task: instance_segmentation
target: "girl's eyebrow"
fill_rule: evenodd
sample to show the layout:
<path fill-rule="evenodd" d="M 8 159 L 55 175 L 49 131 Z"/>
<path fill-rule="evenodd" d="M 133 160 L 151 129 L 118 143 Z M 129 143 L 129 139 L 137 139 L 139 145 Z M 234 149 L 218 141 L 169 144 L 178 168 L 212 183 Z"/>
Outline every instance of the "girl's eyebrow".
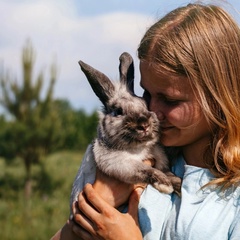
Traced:
<path fill-rule="evenodd" d="M 179 98 L 178 96 L 172 96 L 167 94 L 159 93 L 156 95 L 160 98 L 171 100 L 172 100 L 176 101 L 180 99 Z"/>

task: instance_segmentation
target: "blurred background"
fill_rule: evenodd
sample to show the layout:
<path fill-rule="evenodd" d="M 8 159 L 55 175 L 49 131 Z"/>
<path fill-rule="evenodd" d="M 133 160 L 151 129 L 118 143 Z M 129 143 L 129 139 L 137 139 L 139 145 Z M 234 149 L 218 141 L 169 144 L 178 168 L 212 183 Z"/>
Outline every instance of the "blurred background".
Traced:
<path fill-rule="evenodd" d="M 0 130 L 0 239 L 48 239 L 67 221 L 69 210 L 69 197 L 71 190 L 71 186 L 85 150 L 87 146 L 95 136 L 97 123 L 97 111 L 101 105 L 79 68 L 78 61 L 82 60 L 101 71 L 114 80 L 118 80 L 118 67 L 120 54 L 125 51 L 129 52 L 135 60 L 136 92 L 140 95 L 138 63 L 136 51 L 140 40 L 148 27 L 171 10 L 177 7 L 196 2 L 183 0 L 140 0 L 136 1 L 122 0 L 20 0 L 0 0 Z M 240 23 L 239 11 L 240 4 L 238 0 L 197 1 L 216 4 L 223 6 Z"/>

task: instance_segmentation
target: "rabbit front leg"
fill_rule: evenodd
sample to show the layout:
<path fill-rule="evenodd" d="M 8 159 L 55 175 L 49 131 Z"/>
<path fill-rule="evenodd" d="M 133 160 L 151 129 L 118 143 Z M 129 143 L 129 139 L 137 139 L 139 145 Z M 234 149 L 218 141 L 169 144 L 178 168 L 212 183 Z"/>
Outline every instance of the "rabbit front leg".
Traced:
<path fill-rule="evenodd" d="M 155 168 L 159 169 L 159 170 L 164 172 L 168 178 L 172 185 L 175 193 L 179 196 L 181 196 L 181 191 L 182 179 L 173 174 L 170 170 L 170 166 L 169 161 L 165 153 L 164 152 L 162 147 L 157 144 L 154 146 L 153 153 L 155 161 Z"/>
<path fill-rule="evenodd" d="M 172 193 L 173 189 L 172 185 L 167 176 L 162 172 L 157 169 L 148 166 L 141 161 L 137 160 L 135 157 L 125 153 L 119 154 L 121 153 L 111 152 L 112 153 L 101 151 L 95 153 L 95 160 L 98 167 L 101 171 L 108 175 L 126 183 L 133 184 L 140 183 L 144 183 L 151 184 L 157 189 L 161 192 L 168 193 Z"/>
<path fill-rule="evenodd" d="M 167 172 L 165 172 L 165 173 L 170 181 L 173 187 L 175 193 L 180 197 L 181 197 L 181 193 L 182 179 L 179 177 L 178 177 L 171 172 L 169 171 Z"/>
<path fill-rule="evenodd" d="M 159 191 L 163 193 L 169 194 L 173 192 L 174 190 L 171 182 L 166 174 L 159 170 L 155 168 L 150 167 L 142 172 L 144 174 L 145 178 L 145 182 L 150 184 Z"/>

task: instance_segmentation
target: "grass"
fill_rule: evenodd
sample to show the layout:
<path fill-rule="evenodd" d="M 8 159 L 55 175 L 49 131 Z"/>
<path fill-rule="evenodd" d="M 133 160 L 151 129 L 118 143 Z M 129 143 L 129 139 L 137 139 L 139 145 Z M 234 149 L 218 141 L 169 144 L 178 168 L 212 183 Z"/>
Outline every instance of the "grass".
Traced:
<path fill-rule="evenodd" d="M 33 182 L 32 180 L 33 190 L 32 195 L 30 200 L 26 200 L 24 196 L 24 183 L 25 173 L 23 163 L 20 159 L 16 159 L 10 164 L 6 164 L 5 160 L 0 158 L 0 224 L 1 228 L 0 235 L 0 239 L 9 240 L 45 240 L 50 238 L 67 220 L 69 213 L 69 198 L 72 184 L 76 174 L 82 158 L 82 153 L 78 152 L 66 152 L 68 151 L 52 154 L 44 159 L 42 166 L 34 165 L 32 170 Z"/>

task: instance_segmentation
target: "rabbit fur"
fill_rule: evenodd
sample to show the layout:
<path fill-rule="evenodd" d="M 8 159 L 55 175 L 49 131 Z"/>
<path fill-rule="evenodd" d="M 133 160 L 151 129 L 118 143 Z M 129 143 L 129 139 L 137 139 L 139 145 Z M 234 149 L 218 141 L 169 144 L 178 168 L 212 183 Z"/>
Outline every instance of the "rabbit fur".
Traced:
<path fill-rule="evenodd" d="M 137 97 L 134 93 L 133 89 L 134 71 L 133 61 L 131 55 L 125 52 L 120 57 L 120 63 L 119 67 L 120 77 L 120 81 L 116 83 L 112 83 L 110 79 L 102 73 L 83 62 L 79 61 L 80 67 L 85 74 L 93 90 L 103 104 L 103 108 L 99 115 L 99 122 L 98 126 L 97 137 L 88 148 L 81 166 L 74 183 L 71 198 L 71 204 L 77 199 L 77 195 L 82 189 L 86 182 L 94 183 L 96 167 L 101 171 L 110 176 L 130 184 L 141 183 L 152 184 L 158 191 L 169 194 L 175 191 L 180 194 L 181 180 L 170 172 L 170 165 L 167 157 L 159 143 L 160 128 L 158 120 L 155 113 L 148 111 L 146 104 L 143 98 Z M 145 159 L 154 159 L 155 163 L 154 168 L 143 163 Z"/>

